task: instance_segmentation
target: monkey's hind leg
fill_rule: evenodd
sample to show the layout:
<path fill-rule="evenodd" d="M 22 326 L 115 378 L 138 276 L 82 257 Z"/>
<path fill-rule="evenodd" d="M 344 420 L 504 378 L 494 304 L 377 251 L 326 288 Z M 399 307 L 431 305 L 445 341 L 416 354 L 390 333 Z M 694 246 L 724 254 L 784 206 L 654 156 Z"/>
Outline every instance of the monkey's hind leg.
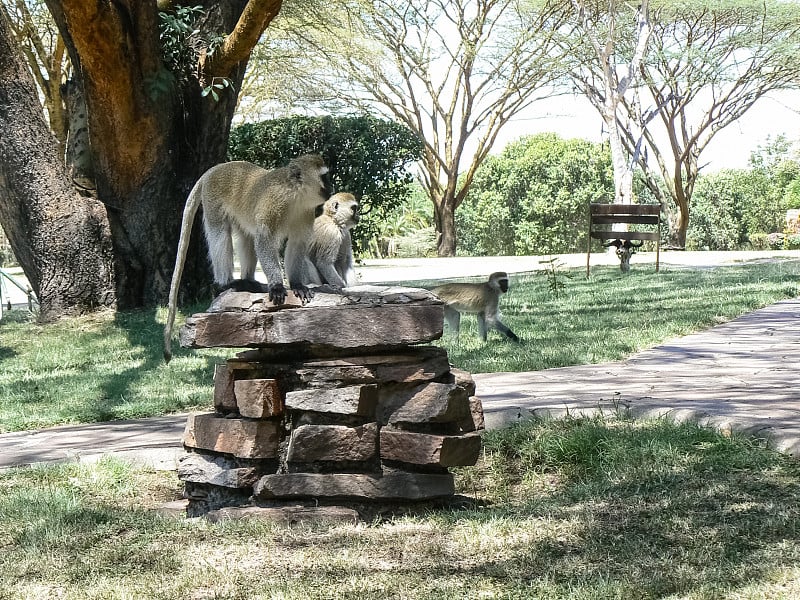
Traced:
<path fill-rule="evenodd" d="M 444 309 L 444 317 L 448 327 L 455 336 L 458 337 L 460 328 L 460 312 L 453 308 L 445 304 Z"/>
<path fill-rule="evenodd" d="M 255 239 L 255 251 L 262 269 L 268 281 L 267 288 L 269 299 L 276 306 L 285 303 L 287 292 L 283 282 L 283 274 L 280 263 L 279 254 L 279 248 L 282 240 L 277 239 L 269 230 L 265 229 L 258 233 Z"/>
<path fill-rule="evenodd" d="M 308 289 L 307 284 L 311 282 L 311 277 L 307 271 L 308 261 L 308 244 L 309 238 L 304 238 L 301 234 L 296 237 L 288 239 L 284 255 L 284 261 L 287 279 L 290 287 L 296 297 L 300 299 L 303 305 L 313 298 L 313 291 Z"/>
<path fill-rule="evenodd" d="M 240 268 L 240 275 L 242 279 L 255 280 L 255 273 L 257 266 L 257 259 L 255 251 L 254 240 L 251 236 L 237 228 L 234 237 L 234 243 L 237 254 L 239 258 Z"/>
<path fill-rule="evenodd" d="M 227 286 L 233 279 L 233 272 L 234 268 L 233 257 L 233 247 L 231 235 L 230 225 L 223 221 L 218 223 L 210 222 L 208 215 L 204 215 L 204 226 L 210 261 L 212 265 L 214 281 L 221 287 Z"/>

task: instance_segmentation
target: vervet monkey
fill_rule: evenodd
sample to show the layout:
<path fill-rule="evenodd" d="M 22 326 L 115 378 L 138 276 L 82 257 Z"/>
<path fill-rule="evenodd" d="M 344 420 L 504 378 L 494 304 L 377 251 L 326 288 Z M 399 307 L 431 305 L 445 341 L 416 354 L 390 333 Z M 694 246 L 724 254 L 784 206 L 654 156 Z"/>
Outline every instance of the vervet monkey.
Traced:
<path fill-rule="evenodd" d="M 222 163 L 211 168 L 202 175 L 189 194 L 185 207 L 169 298 L 169 308 L 165 332 L 165 361 L 170 359 L 171 332 L 175 316 L 178 291 L 193 222 L 198 208 L 202 203 L 204 227 L 215 283 L 224 288 L 251 291 L 267 291 L 270 301 L 277 305 L 284 303 L 287 295 L 279 255 L 282 245 L 285 241 L 284 262 L 288 283 L 295 295 L 305 304 L 313 295 L 306 286 L 309 281 L 308 266 L 308 244 L 313 231 L 315 208 L 328 198 L 327 180 L 322 177 L 329 171 L 320 155 L 311 154 L 292 159 L 287 166 L 268 170 L 244 161 Z M 242 279 L 234 281 L 233 243 L 240 260 Z M 257 259 L 268 280 L 266 288 L 254 279 Z"/>
<path fill-rule="evenodd" d="M 500 295 L 508 291 L 509 285 L 509 279 L 506 272 L 496 272 L 491 274 L 486 283 L 450 283 L 435 287 L 432 291 L 445 303 L 444 310 L 445 319 L 449 327 L 458 335 L 460 324 L 460 313 L 477 314 L 480 337 L 486 342 L 487 336 L 487 328 L 494 328 L 514 341 L 519 341 L 519 337 L 501 321 L 498 307 Z"/>
<path fill-rule="evenodd" d="M 351 235 L 350 231 L 358 222 L 359 218 L 357 201 L 351 193 L 337 193 L 329 198 L 322 207 L 322 212 L 314 221 L 313 234 L 309 249 L 309 257 L 312 264 L 311 269 L 312 283 L 322 284 L 324 283 L 339 287 L 346 287 L 356 284 Z"/>

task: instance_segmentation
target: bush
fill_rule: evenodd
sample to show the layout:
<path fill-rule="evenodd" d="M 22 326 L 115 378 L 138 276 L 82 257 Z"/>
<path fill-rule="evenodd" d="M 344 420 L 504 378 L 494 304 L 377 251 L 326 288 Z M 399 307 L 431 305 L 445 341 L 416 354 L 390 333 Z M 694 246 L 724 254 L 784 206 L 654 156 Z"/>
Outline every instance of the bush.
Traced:
<path fill-rule="evenodd" d="M 800 250 L 800 234 L 791 234 L 785 236 L 783 241 L 783 245 L 784 249 L 791 250 Z"/>
<path fill-rule="evenodd" d="M 553 254 L 585 251 L 589 202 L 609 201 L 614 195 L 613 177 L 609 152 L 604 146 L 579 139 L 565 140 L 553 133 L 524 137 L 506 147 L 500 155 L 488 157 L 476 174 L 468 195 L 455 214 L 460 253 L 476 255 L 512 255 Z"/>

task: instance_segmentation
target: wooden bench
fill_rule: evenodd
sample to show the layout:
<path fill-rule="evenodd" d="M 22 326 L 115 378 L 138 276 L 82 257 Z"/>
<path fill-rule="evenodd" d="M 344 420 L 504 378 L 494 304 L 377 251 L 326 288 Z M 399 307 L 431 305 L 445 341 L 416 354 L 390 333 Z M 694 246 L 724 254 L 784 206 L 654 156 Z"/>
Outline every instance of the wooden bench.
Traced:
<path fill-rule="evenodd" d="M 659 204 L 619 204 L 591 203 L 589 213 L 589 224 L 587 246 L 586 276 L 589 278 L 591 245 L 592 239 L 605 240 L 618 240 L 623 243 L 627 241 L 656 241 L 656 259 L 655 266 L 657 273 L 659 269 L 659 262 L 661 231 L 661 208 Z M 657 230 L 643 231 L 632 230 L 624 231 L 613 231 L 612 226 L 616 224 L 641 225 L 655 225 Z"/>

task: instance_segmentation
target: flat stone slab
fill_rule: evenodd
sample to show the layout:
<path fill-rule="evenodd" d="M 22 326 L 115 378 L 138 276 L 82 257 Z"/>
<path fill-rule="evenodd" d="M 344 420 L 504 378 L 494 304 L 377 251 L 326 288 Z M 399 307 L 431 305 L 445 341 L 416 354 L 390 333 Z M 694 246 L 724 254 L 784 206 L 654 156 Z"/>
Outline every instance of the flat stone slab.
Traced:
<path fill-rule="evenodd" d="M 183 440 L 184 445 L 191 448 L 229 454 L 239 458 L 273 458 L 277 456 L 279 443 L 281 439 L 281 425 L 278 421 L 255 420 L 236 418 L 226 418 L 216 413 L 204 413 L 200 414 L 190 414 L 187 419 Z"/>
<path fill-rule="evenodd" d="M 266 294 L 227 291 L 214 300 L 208 312 L 191 315 L 181 329 L 180 342 L 182 346 L 194 348 L 217 347 L 283 347 L 295 345 L 317 346 L 345 349 L 403 346 L 430 342 L 441 337 L 443 329 L 443 304 L 431 292 L 422 289 L 385 286 L 357 286 L 341 290 L 317 291 L 312 301 L 303 307 L 293 303 L 277 306 L 270 305 Z"/>
<path fill-rule="evenodd" d="M 322 474 L 310 473 L 299 473 L 268 475 L 260 479 L 254 489 L 254 497 L 262 499 L 317 498 L 361 498 L 371 500 L 424 500 L 450 496 L 454 494 L 453 474 L 448 473 L 436 474 L 397 472 L 393 472 L 382 475 L 353 473 Z"/>

